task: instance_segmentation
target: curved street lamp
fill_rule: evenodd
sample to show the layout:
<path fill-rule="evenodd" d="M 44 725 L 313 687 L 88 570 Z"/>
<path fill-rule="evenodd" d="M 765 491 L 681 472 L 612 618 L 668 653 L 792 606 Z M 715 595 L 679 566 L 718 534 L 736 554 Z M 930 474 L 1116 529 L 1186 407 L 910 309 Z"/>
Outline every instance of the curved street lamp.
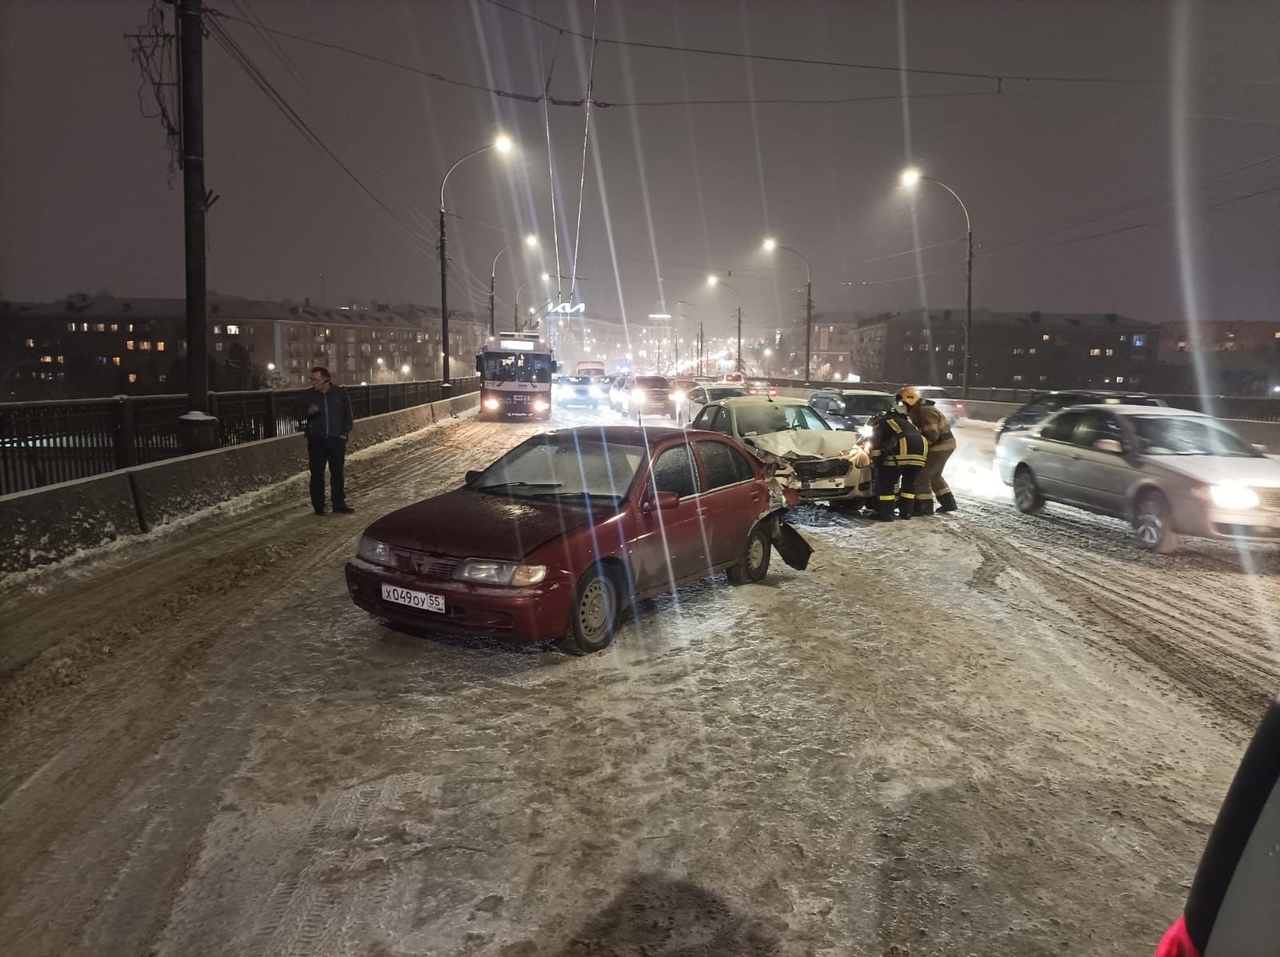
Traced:
<path fill-rule="evenodd" d="M 734 287 L 713 274 L 708 276 L 707 283 L 710 287 L 722 286 L 733 292 L 737 303 L 737 355 L 736 366 L 739 373 L 743 373 L 742 346 L 742 311 L 740 295 Z"/>
<path fill-rule="evenodd" d="M 973 235 L 969 211 L 960 196 L 949 186 L 941 181 L 922 174 L 918 169 L 910 168 L 901 173 L 901 183 L 905 188 L 912 189 L 922 180 L 932 182 L 946 190 L 960 205 L 965 215 L 967 240 L 966 287 L 966 312 L 964 330 L 964 348 L 962 382 L 962 393 L 964 398 L 969 398 L 970 386 L 972 303 L 973 259 Z"/>
<path fill-rule="evenodd" d="M 440 188 L 439 219 L 439 249 L 441 292 L 441 321 L 443 356 L 442 363 L 442 388 L 450 389 L 447 286 L 446 219 L 445 188 L 449 177 L 456 168 L 468 159 L 492 149 L 504 154 L 510 152 L 513 147 L 513 142 L 509 136 L 503 134 L 496 137 L 494 141 L 468 153 L 455 162 L 444 175 Z"/>
<path fill-rule="evenodd" d="M 496 269 L 498 261 L 502 254 L 516 246 L 523 244 L 530 249 L 538 247 L 538 239 L 536 235 L 530 234 L 523 239 L 511 243 L 501 249 L 495 257 L 492 264 L 489 298 L 490 337 L 496 336 L 495 303 L 496 277 Z"/>
<path fill-rule="evenodd" d="M 800 258 L 805 266 L 806 272 L 806 357 L 804 375 L 805 382 L 807 385 L 810 379 L 811 359 L 811 346 L 813 319 L 812 314 L 812 293 L 811 274 L 809 262 L 798 250 L 779 244 L 772 238 L 765 238 L 763 245 L 765 252 L 772 252 L 776 249 L 781 249 L 792 253 Z"/>

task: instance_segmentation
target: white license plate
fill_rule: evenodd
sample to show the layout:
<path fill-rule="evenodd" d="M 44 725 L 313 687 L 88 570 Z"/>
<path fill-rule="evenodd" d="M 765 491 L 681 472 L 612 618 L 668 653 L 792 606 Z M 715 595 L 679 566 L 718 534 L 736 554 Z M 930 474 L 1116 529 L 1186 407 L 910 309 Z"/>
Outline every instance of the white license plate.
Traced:
<path fill-rule="evenodd" d="M 443 596 L 406 589 L 385 583 L 381 584 L 383 600 L 392 602 L 423 610 L 442 614 L 446 612 L 445 600 Z"/>

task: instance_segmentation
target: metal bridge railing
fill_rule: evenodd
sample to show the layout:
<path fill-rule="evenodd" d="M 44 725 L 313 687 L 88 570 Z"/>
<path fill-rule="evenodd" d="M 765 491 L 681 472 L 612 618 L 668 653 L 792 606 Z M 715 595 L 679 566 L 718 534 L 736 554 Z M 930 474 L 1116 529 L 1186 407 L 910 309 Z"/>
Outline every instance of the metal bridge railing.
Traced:
<path fill-rule="evenodd" d="M 179 417 L 187 411 L 187 398 L 183 394 L 0 404 L 0 494 L 7 494 L 186 455 L 179 428 Z M 293 433 L 298 430 L 297 406 L 305 390 L 265 390 L 261 391 L 210 393 L 210 412 L 218 418 L 217 441 L 221 448 Z M 356 420 L 441 400 L 445 391 L 440 380 L 346 387 Z M 463 395 L 479 391 L 479 377 L 455 379 L 449 395 Z"/>

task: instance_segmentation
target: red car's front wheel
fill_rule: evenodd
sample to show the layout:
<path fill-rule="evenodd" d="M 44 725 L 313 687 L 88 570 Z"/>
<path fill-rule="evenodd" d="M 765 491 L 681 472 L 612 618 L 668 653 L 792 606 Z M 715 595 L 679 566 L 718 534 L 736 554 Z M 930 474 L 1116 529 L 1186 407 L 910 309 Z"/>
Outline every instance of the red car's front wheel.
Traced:
<path fill-rule="evenodd" d="M 587 654 L 602 650 L 611 643 L 615 635 L 619 616 L 618 585 L 605 566 L 594 565 L 580 577 L 575 589 L 568 627 L 559 644 L 560 650 L 573 654 Z"/>

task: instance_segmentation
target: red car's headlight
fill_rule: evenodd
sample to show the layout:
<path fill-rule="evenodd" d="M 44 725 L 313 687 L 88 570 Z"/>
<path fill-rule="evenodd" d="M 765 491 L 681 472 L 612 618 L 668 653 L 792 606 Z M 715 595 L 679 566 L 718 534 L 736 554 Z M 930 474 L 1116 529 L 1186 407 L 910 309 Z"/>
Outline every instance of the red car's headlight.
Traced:
<path fill-rule="evenodd" d="M 454 574 L 454 579 L 500 585 L 526 586 L 539 584 L 546 578 L 547 567 L 543 565 L 531 565 L 497 560 L 467 559 Z"/>
<path fill-rule="evenodd" d="M 362 536 L 358 548 L 357 556 L 361 559 L 379 565 L 392 565 L 390 546 L 385 543 L 366 536 Z"/>

